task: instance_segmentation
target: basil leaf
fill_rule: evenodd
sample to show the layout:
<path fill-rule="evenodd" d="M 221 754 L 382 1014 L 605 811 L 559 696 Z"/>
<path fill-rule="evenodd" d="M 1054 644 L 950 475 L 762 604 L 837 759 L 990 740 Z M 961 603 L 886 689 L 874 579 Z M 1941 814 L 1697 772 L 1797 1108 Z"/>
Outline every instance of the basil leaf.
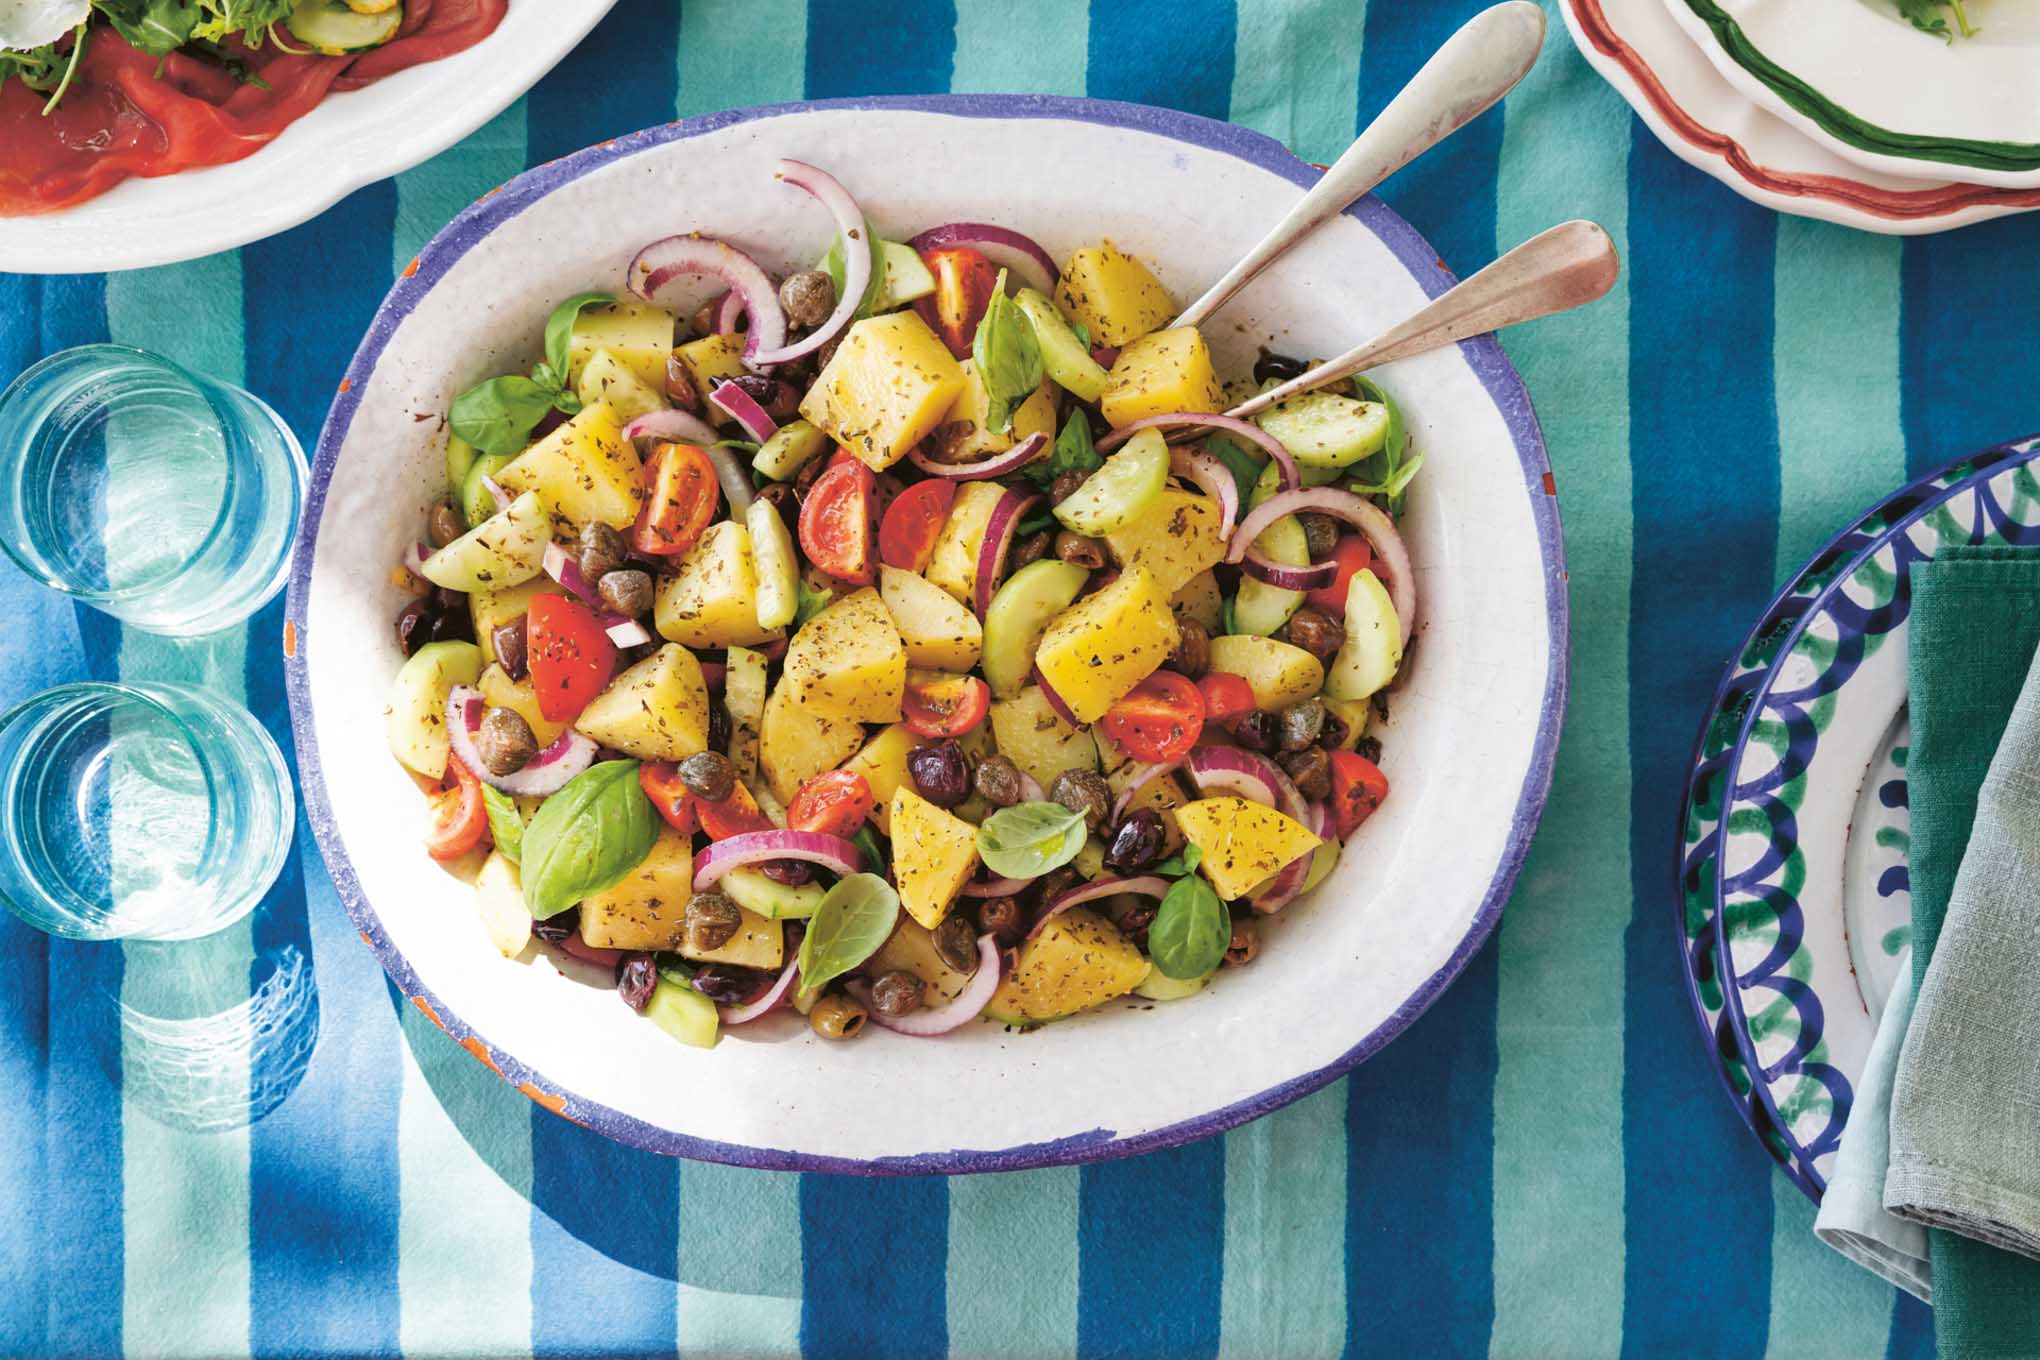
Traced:
<path fill-rule="evenodd" d="M 825 588 L 819 589 L 813 587 L 803 577 L 797 585 L 797 607 L 793 627 L 795 633 L 807 621 L 826 607 L 833 600 L 833 591 Z"/>
<path fill-rule="evenodd" d="M 1220 635 L 1234 635 L 1237 631 L 1235 617 L 1235 596 L 1228 595 L 1222 597 L 1221 609 L 1220 630 Z"/>
<path fill-rule="evenodd" d="M 512 863 L 521 863 L 525 826 L 513 799 L 494 787 L 483 785 L 482 796 L 496 848 Z"/>
<path fill-rule="evenodd" d="M 979 856 L 997 876 L 1009 878 L 1035 878 L 1071 861 L 1084 846 L 1088 834 L 1083 815 L 1054 802 L 1030 801 L 999 810 L 986 817 L 976 833 Z"/>
<path fill-rule="evenodd" d="M 522 835 L 522 882 L 527 905 L 534 919 L 547 919 L 618 883 L 644 860 L 656 839 L 659 818 L 639 784 L 637 760 L 599 762 L 571 780 L 541 805 Z"/>
<path fill-rule="evenodd" d="M 884 258 L 880 239 L 867 220 L 864 225 L 862 239 L 870 253 L 871 264 L 870 279 L 852 319 L 863 319 L 873 314 L 884 288 Z M 839 233 L 817 267 L 829 275 L 833 286 L 833 296 L 840 300 L 846 281 L 845 239 Z"/>
<path fill-rule="evenodd" d="M 449 408 L 449 421 L 454 434 L 483 453 L 510 456 L 522 452 L 534 427 L 554 405 L 556 392 L 522 375 L 510 375 L 486 380 L 456 397 Z"/>
<path fill-rule="evenodd" d="M 1158 876 L 1174 878 L 1194 872 L 1201 862 L 1202 856 L 1201 847 L 1189 842 L 1183 850 L 1161 862 L 1148 872 Z"/>
<path fill-rule="evenodd" d="M 1409 484 L 1424 464 L 1425 455 L 1419 453 L 1405 462 L 1382 483 L 1367 483 L 1359 481 L 1348 482 L 1348 489 L 1355 494 L 1363 496 L 1383 496 L 1395 500 L 1403 496 Z"/>
<path fill-rule="evenodd" d="M 872 872 L 883 874 L 885 867 L 885 855 L 872 828 L 867 824 L 859 827 L 852 840 L 859 848 Z"/>
<path fill-rule="evenodd" d="M 1058 523 L 1051 510 L 1044 510 L 1024 518 L 1016 528 L 1015 532 L 1018 537 L 1027 537 L 1047 529 L 1058 527 Z"/>
<path fill-rule="evenodd" d="M 1252 501 L 1256 487 L 1263 473 L 1263 467 L 1233 441 L 1221 436 L 1211 436 L 1204 441 L 1204 449 L 1224 464 L 1234 477 L 1242 506 Z"/>
<path fill-rule="evenodd" d="M 1080 407 L 1071 412 L 1056 440 L 1047 459 L 1036 459 L 1022 470 L 1023 476 L 1047 490 L 1064 471 L 1075 471 L 1087 474 L 1103 466 L 1104 459 L 1096 451 L 1086 414 Z"/>
<path fill-rule="evenodd" d="M 991 433 L 1010 432 L 1012 409 L 1032 395 L 1044 381 L 1044 368 L 1032 324 L 1005 291 L 1007 272 L 1000 270 L 989 306 L 973 338 L 973 359 L 988 400 L 984 428 Z"/>
<path fill-rule="evenodd" d="M 1387 509 L 1392 516 L 1401 516 L 1405 491 L 1422 461 L 1422 455 L 1405 462 L 1409 439 L 1405 417 L 1398 403 L 1381 387 L 1370 379 L 1357 375 L 1349 381 L 1353 392 L 1362 400 L 1379 403 L 1387 409 L 1388 421 L 1382 450 L 1366 461 L 1366 468 L 1378 470 L 1374 481 L 1354 488 L 1357 494 L 1384 496 L 1388 501 Z"/>
<path fill-rule="evenodd" d="M 1156 969 L 1172 979 L 1198 978 L 1220 965 L 1231 940 L 1231 922 L 1226 907 L 1202 877 L 1188 876 L 1177 879 L 1163 898 L 1148 934 L 1148 953 Z"/>
<path fill-rule="evenodd" d="M 613 294 L 601 291 L 592 291 L 578 294 L 563 301 L 551 312 L 546 323 L 544 337 L 546 360 L 556 386 L 564 386 L 569 372 L 571 332 L 580 313 L 589 306 L 610 304 L 615 301 Z"/>
<path fill-rule="evenodd" d="M 896 924 L 900 904 L 897 893 L 885 880 L 870 872 L 845 875 L 824 896 L 807 925 L 798 956 L 802 991 L 811 993 L 863 963 L 883 945 Z"/>

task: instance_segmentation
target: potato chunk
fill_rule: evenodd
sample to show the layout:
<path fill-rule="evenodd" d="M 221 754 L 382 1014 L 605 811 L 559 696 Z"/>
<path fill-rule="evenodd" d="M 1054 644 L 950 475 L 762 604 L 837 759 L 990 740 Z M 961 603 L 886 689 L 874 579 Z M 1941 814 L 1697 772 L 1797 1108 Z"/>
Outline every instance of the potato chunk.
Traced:
<path fill-rule="evenodd" d="M 900 719 L 907 660 L 900 633 L 878 592 L 867 587 L 831 604 L 806 622 L 790 641 L 785 658 L 782 684 L 790 686 L 802 704 L 825 716 L 855 722 L 892 722 Z"/>
<path fill-rule="evenodd" d="M 885 565 L 880 572 L 880 593 L 897 628 L 910 666 L 965 672 L 976 666 L 983 643 L 982 627 L 975 615 L 946 592 L 919 575 Z"/>
<path fill-rule="evenodd" d="M 989 719 L 999 752 L 1047 789 L 1058 775 L 1068 770 L 1094 770 L 1098 763 L 1098 746 L 1091 731 L 1070 726 L 1051 708 L 1039 687 L 1030 684 L 1012 698 L 993 702 Z"/>
<path fill-rule="evenodd" d="M 1167 291 L 1145 264 L 1108 242 L 1076 251 L 1063 270 L 1056 297 L 1064 313 L 1088 327 L 1094 344 L 1111 347 L 1122 346 L 1166 324 L 1177 311 Z"/>
<path fill-rule="evenodd" d="M 1204 337 L 1192 326 L 1153 332 L 1125 345 L 1109 372 L 1107 388 L 1100 402 L 1101 413 L 1116 428 L 1146 417 L 1182 411 L 1217 412 L 1225 409 L 1223 395 Z"/>
<path fill-rule="evenodd" d="M 613 749 L 644 760 L 679 761 L 708 749 L 709 700 L 704 675 L 694 653 L 679 645 L 670 643 L 617 676 L 605 691 L 590 702 L 573 725 L 585 735 Z"/>
<path fill-rule="evenodd" d="M 693 647 L 707 649 L 758 643 L 781 636 L 781 630 L 760 628 L 757 619 L 758 578 L 750 537 L 744 525 L 732 519 L 711 525 L 698 542 L 681 559 L 674 575 L 660 579 L 655 596 L 654 624 L 661 637 Z"/>
<path fill-rule="evenodd" d="M 824 715 L 796 699 L 792 687 L 783 678 L 767 701 L 761 725 L 759 759 L 769 792 L 783 804 L 791 800 L 802 782 L 817 773 L 832 768 L 858 750 L 865 733 L 857 722 Z"/>
<path fill-rule="evenodd" d="M 1237 899 L 1299 857 L 1315 851 L 1321 840 L 1296 820 L 1275 809 L 1232 795 L 1192 801 L 1174 810 L 1184 838 L 1201 849 L 1202 856 L 1199 867 L 1221 899 Z"/>
<path fill-rule="evenodd" d="M 1253 692 L 1256 707 L 1273 713 L 1316 694 L 1324 683 L 1325 670 L 1318 658 L 1301 648 L 1273 638 L 1241 634 L 1211 638 L 1209 669 L 1243 676 Z"/>
<path fill-rule="evenodd" d="M 1051 622 L 1036 653 L 1036 668 L 1080 722 L 1093 722 L 1163 663 L 1178 645 L 1179 629 L 1169 605 L 1169 594 L 1146 569 L 1136 566 L 1124 570 L 1112 583 L 1077 602 Z"/>
<path fill-rule="evenodd" d="M 901 904 L 912 918 L 932 931 L 947 915 L 960 888 L 969 880 L 978 862 L 975 827 L 921 797 L 908 785 L 895 788 L 889 809 L 894 868 Z"/>
<path fill-rule="evenodd" d="M 578 382 L 598 350 L 606 350 L 652 392 L 662 392 L 667 362 L 673 350 L 676 328 L 674 315 L 662 306 L 635 300 L 621 300 L 609 304 L 586 307 L 576 317 L 570 335 L 569 358 L 570 376 Z"/>
<path fill-rule="evenodd" d="M 801 404 L 801 415 L 876 470 L 885 470 L 943 423 L 965 387 L 963 370 L 944 344 L 912 310 L 905 310 L 868 318 L 852 325 Z"/>
<path fill-rule="evenodd" d="M 695 949 L 683 941 L 674 948 L 684 957 L 697 962 L 729 964 L 774 972 L 784 966 L 784 929 L 780 922 L 740 907 L 741 920 L 736 934 L 723 944 L 712 950 Z"/>
<path fill-rule="evenodd" d="M 960 396 L 930 437 L 930 453 L 939 460 L 957 463 L 974 462 L 1008 450 L 1034 433 L 1040 433 L 1052 440 L 1056 434 L 1054 388 L 1046 381 L 1013 411 L 1010 428 L 1007 433 L 993 433 L 986 428 L 988 397 L 972 360 L 963 360 L 961 366 L 965 384 Z"/>
<path fill-rule="evenodd" d="M 596 521 L 620 530 L 635 523 L 642 497 L 642 464 L 635 449 L 622 438 L 622 425 L 613 409 L 604 402 L 589 405 L 502 468 L 495 479 L 512 494 L 535 490 L 558 524 L 561 520 L 576 528 Z"/>
<path fill-rule="evenodd" d="M 1047 920 L 1039 933 L 1021 945 L 1014 968 L 1002 980 L 984 1013 L 1001 1023 L 1027 1025 L 1064 1018 L 1133 990 L 1148 972 L 1148 961 L 1114 927 L 1085 907 L 1072 907 Z"/>
<path fill-rule="evenodd" d="M 881 832 L 891 835 L 890 807 L 894 791 L 910 782 L 906 762 L 910 752 L 923 741 L 902 723 L 893 723 L 874 736 L 840 767 L 866 776 L 874 801 L 872 816 Z"/>
<path fill-rule="evenodd" d="M 970 481 L 960 486 L 923 575 L 967 607 L 973 606 L 980 546 L 986 535 L 992 512 L 1005 493 L 1003 488 L 991 481 Z"/>
<path fill-rule="evenodd" d="M 585 405 L 606 402 L 616 414 L 617 419 L 626 424 L 637 417 L 668 407 L 662 390 L 647 385 L 632 368 L 608 349 L 597 349 L 589 356 L 577 382 L 575 391 Z"/>
<path fill-rule="evenodd" d="M 734 417 L 707 400 L 709 394 L 720 381 L 741 376 L 745 371 L 742 359 L 744 339 L 742 335 L 711 335 L 680 345 L 675 352 L 703 403 L 701 410 L 704 416 L 719 425 L 734 424 Z"/>
<path fill-rule="evenodd" d="M 661 950 L 678 948 L 684 936 L 684 913 L 692 894 L 692 858 L 689 838 L 662 822 L 652 848 L 641 863 L 614 886 L 584 898 L 580 905 L 580 927 L 583 940 L 592 947 L 634 950 Z"/>
<path fill-rule="evenodd" d="M 1223 558 L 1227 545 L 1219 534 L 1221 515 L 1217 502 L 1212 497 L 1171 487 L 1134 523 L 1104 536 L 1113 557 L 1123 568 L 1142 567 L 1152 574 L 1165 592 L 1172 596 Z"/>

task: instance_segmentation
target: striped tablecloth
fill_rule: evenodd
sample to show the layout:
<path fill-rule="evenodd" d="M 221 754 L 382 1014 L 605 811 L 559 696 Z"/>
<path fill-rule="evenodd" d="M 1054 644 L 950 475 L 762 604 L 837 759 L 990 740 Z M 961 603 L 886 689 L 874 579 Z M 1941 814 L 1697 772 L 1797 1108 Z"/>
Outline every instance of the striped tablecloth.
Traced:
<path fill-rule="evenodd" d="M 1719 666 L 1776 581 L 1850 514 L 1915 471 L 2040 425 L 2030 403 L 2040 336 L 2040 217 L 1902 243 L 1772 214 L 1746 204 L 1667 154 L 1576 56 L 1555 17 L 1543 63 L 1507 104 L 1395 179 L 1386 195 L 1462 273 L 1556 220 L 1587 215 L 1608 226 L 1628 262 L 1624 284 L 1602 305 L 1507 336 L 1543 419 L 1565 512 L 1574 606 L 1574 701 L 1544 830 L 1496 937 L 1418 1025 L 1346 1081 L 1223 1138 L 1116 1164 L 977 1178 L 873 1181 L 739 1171 L 637 1154 L 533 1107 L 397 1000 L 345 917 L 307 832 L 265 912 L 215 947 L 233 960 L 309 956 L 317 975 L 318 1046 L 303 1082 L 269 1118 L 236 1133 L 177 1133 L 142 1113 L 110 995 L 156 981 L 165 961 L 140 950 L 57 943 L 0 920 L 0 1355 L 565 1354 L 1045 1355 L 1856 1356 L 1929 1352 L 1929 1315 L 1814 1243 L 1811 1209 L 1771 1166 L 1723 1100 L 1680 988 L 1669 901 L 1681 767 Z M 1148 101 L 1248 124 L 1328 161 L 1478 0 L 1431 4 L 1312 0 L 627 0 L 529 97 L 452 151 L 273 240 L 183 266 L 108 277 L 0 277 L 0 376 L 56 348 L 111 336 L 252 386 L 312 443 L 338 375 L 390 278 L 455 209 L 522 168 L 622 131 L 729 105 L 873 92 L 1030 90 Z M 0 699 L 83 676 L 206 675 L 285 736 L 277 602 L 242 634 L 179 650 L 40 593 L 1 574 Z"/>

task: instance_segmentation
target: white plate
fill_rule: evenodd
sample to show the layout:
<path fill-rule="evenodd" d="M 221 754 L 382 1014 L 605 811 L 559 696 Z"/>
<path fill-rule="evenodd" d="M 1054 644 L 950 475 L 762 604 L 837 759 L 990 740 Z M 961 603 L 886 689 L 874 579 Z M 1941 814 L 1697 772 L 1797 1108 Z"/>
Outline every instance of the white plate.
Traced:
<path fill-rule="evenodd" d="M 1560 9 L 1577 47 L 1670 151 L 1745 198 L 1775 210 L 1885 234 L 1926 234 L 2040 207 L 2040 189 L 2016 190 L 1963 183 L 1902 178 L 1855 165 L 1752 101 L 1722 76 L 1658 0 L 1562 0 Z"/>
<path fill-rule="evenodd" d="M 1659 0 L 1722 76 L 1742 94 L 1854 166 L 1904 178 L 1937 180 L 1953 174 L 1971 182 L 2009 188 L 2040 188 L 2040 14 L 2027 0 L 1969 0 L 1968 12 L 1981 31 L 1950 43 L 1915 28 L 1898 12 L 1896 0 L 1708 0 L 1741 35 L 1745 50 L 1733 51 L 1689 0 Z M 1891 148 L 1890 138 L 1923 138 L 1944 145 L 1945 153 Z M 1986 145 L 1997 147 L 2004 163 L 1978 162 L 1973 154 Z"/>
<path fill-rule="evenodd" d="M 376 737 L 399 658 L 389 624 L 401 603 L 386 577 L 445 475 L 429 414 L 483 375 L 529 365 L 553 302 L 583 288 L 616 288 L 635 249 L 652 238 L 690 229 L 727 237 L 781 270 L 813 260 L 831 230 L 821 209 L 770 176 L 776 158 L 798 156 L 835 172 L 889 236 L 953 220 L 993 220 L 1033 234 L 1056 257 L 1104 237 L 1151 262 L 1177 297 L 1194 296 L 1295 200 L 1318 173 L 1261 135 L 1175 112 L 1079 100 L 949 95 L 741 110 L 650 130 L 534 170 L 466 212 L 435 239 L 377 313 L 322 436 L 289 598 L 296 653 L 287 670 L 309 817 L 344 900 L 400 988 L 537 1098 L 612 1137 L 658 1150 L 765 1167 L 889 1172 L 990 1170 L 1115 1156 L 1215 1133 L 1325 1085 L 1400 1031 L 1450 982 L 1495 924 L 1542 807 L 1564 699 L 1566 620 L 1562 556 L 1543 448 L 1521 384 L 1490 337 L 1392 366 L 1382 379 L 1406 403 L 1417 446 L 1433 452 L 1405 520 L 1421 596 L 1419 640 L 1382 735 L 1392 793 L 1320 890 L 1282 914 L 1257 960 L 1188 1000 L 1147 1009 L 1127 1002 L 1022 1035 L 983 1022 L 930 1042 L 879 1032 L 850 1045 L 817 1040 L 788 1015 L 730 1032 L 713 1051 L 680 1047 L 602 990 L 563 980 L 549 960 L 503 961 L 484 940 L 466 888 L 433 866 L 421 849 L 422 798 Z M 1224 373 L 1244 372 L 1263 343 L 1297 354 L 1334 353 L 1414 311 L 1450 281 L 1427 243 L 1371 198 L 1331 223 L 1239 297 L 1210 333 Z"/>
<path fill-rule="evenodd" d="M 449 147 L 506 108 L 557 63 L 608 11 L 616 0 L 514 0 L 496 31 L 470 49 L 392 75 L 360 90 L 330 95 L 261 150 L 239 161 L 155 178 L 131 178 L 98 197 L 58 212 L 28 217 L 0 217 L 0 271 L 53 274 L 111 271 L 179 262 L 247 244 L 300 224 L 360 187 L 408 169 Z"/>

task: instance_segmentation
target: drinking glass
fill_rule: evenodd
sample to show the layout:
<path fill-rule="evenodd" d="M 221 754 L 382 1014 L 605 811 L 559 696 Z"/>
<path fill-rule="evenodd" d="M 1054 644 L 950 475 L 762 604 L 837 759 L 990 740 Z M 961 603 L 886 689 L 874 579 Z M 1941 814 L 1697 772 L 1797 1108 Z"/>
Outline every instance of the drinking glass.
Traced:
<path fill-rule="evenodd" d="M 248 914 L 279 874 L 291 843 L 295 805 L 286 765 L 274 742 L 247 711 L 193 686 L 83 682 L 49 689 L 0 716 L 0 903 L 38 929 L 75 939 L 189 939 L 212 933 Z"/>
<path fill-rule="evenodd" d="M 59 352 L 32 366 L 0 395 L 0 547 L 34 578 L 144 631 L 185 637 L 215 632 L 244 620 L 275 594 L 284 581 L 307 478 L 304 456 L 289 428 L 265 403 L 239 388 L 191 372 L 139 349 L 100 343 Z"/>

